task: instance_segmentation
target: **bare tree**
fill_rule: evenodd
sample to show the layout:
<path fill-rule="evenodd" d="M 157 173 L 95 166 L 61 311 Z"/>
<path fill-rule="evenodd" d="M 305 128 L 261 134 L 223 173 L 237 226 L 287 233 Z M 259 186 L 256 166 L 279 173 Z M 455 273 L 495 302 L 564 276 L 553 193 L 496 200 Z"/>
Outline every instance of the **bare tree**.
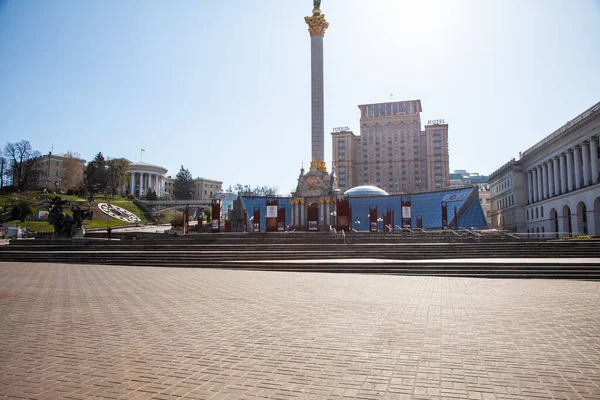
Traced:
<path fill-rule="evenodd" d="M 121 158 L 119 159 L 109 159 L 106 164 L 107 164 L 107 172 L 108 176 L 107 180 L 108 190 L 111 195 L 118 191 L 127 185 L 128 179 L 128 170 L 129 162 L 125 159 Z"/>
<path fill-rule="evenodd" d="M 79 154 L 68 151 L 65 156 L 64 160 L 61 164 L 61 173 L 60 171 L 61 186 L 68 190 L 74 188 L 83 182 L 83 166 Z"/>
<path fill-rule="evenodd" d="M 242 185 L 238 183 L 233 186 L 234 187 L 229 186 L 228 192 L 235 193 L 241 196 L 278 196 L 278 186 L 273 186 L 271 187 L 266 185 L 260 186 L 257 185 L 253 190 L 250 185 Z"/>
<path fill-rule="evenodd" d="M 0 189 L 2 189 L 5 185 L 5 177 L 9 175 L 7 175 L 8 169 L 8 161 L 4 156 L 0 156 Z"/>
<path fill-rule="evenodd" d="M 12 177 L 13 185 L 18 190 L 22 190 L 28 188 L 33 188 L 37 186 L 39 182 L 40 171 L 38 167 L 37 159 L 41 157 L 39 151 L 33 150 L 30 143 L 26 140 L 21 140 L 20 142 L 14 143 L 7 143 L 4 150 L 4 153 L 8 160 L 9 166 L 9 171 Z"/>

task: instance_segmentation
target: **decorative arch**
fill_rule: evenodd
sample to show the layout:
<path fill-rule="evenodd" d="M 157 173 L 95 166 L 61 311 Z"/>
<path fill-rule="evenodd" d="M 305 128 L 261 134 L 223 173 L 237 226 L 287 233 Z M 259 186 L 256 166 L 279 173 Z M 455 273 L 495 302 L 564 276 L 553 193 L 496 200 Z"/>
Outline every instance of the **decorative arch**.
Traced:
<path fill-rule="evenodd" d="M 562 217 L 562 224 L 561 231 L 565 233 L 565 235 L 571 236 L 573 232 L 572 225 L 572 219 L 571 210 L 568 204 L 563 206 Z"/>
<path fill-rule="evenodd" d="M 587 235 L 588 233 L 588 217 L 587 213 L 588 209 L 584 201 L 580 201 L 577 205 L 576 219 L 577 225 L 577 233 Z"/>
<path fill-rule="evenodd" d="M 559 222 L 558 213 L 555 208 L 552 208 L 549 215 L 550 216 L 550 220 L 552 224 L 552 228 L 556 238 L 559 238 L 559 230 L 560 232 L 559 226 Z"/>

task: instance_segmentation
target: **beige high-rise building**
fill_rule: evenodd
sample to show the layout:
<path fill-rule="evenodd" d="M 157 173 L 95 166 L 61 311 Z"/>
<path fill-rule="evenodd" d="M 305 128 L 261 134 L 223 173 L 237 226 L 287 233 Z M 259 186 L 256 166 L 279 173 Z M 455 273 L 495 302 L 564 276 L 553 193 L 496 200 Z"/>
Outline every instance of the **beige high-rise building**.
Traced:
<path fill-rule="evenodd" d="M 362 105 L 358 106 L 361 112 L 359 136 L 348 130 L 332 132 L 332 163 L 335 168 L 341 190 L 346 190 L 356 186 L 365 185 L 376 186 L 390 193 L 413 193 L 447 189 L 450 185 L 448 150 L 448 125 L 442 120 L 429 121 L 422 131 L 420 114 L 422 110 L 420 100 L 414 100 Z"/>

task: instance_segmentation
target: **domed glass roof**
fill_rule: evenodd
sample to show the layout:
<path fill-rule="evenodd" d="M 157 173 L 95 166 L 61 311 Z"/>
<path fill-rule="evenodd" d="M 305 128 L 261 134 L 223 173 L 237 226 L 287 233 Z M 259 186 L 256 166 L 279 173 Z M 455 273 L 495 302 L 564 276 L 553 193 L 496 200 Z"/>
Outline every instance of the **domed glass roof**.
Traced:
<path fill-rule="evenodd" d="M 343 193 L 344 195 L 355 196 L 366 196 L 371 195 L 385 196 L 389 195 L 387 192 L 375 186 L 363 185 L 365 186 L 359 186 L 349 189 Z"/>

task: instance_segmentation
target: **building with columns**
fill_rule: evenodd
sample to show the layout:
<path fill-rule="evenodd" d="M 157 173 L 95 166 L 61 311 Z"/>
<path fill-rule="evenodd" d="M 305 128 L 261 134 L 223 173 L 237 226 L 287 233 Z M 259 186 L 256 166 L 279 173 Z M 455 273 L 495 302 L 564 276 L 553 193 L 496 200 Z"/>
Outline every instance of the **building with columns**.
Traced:
<path fill-rule="evenodd" d="M 550 135 L 521 154 L 521 159 L 511 161 L 490 175 L 489 182 L 491 193 L 491 216 L 493 228 L 507 229 L 534 237 L 557 237 L 581 235 L 600 235 L 600 175 L 599 162 L 600 106 L 599 102 L 558 129 Z"/>
<path fill-rule="evenodd" d="M 142 162 L 133 162 L 129 164 L 130 181 L 127 189 L 127 193 L 140 197 L 144 196 L 151 190 L 156 193 L 158 197 L 163 197 L 165 194 L 165 186 L 167 169 L 160 166 Z"/>

